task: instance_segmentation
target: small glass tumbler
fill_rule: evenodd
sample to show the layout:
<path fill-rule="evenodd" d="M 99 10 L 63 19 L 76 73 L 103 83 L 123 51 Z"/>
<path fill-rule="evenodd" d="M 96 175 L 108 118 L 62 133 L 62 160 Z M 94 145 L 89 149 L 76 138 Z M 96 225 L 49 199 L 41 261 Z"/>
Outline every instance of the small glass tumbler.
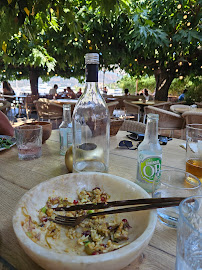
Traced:
<path fill-rule="evenodd" d="M 33 159 L 38 158 L 41 156 L 42 152 L 41 147 L 42 149 L 42 126 L 37 125 L 33 126 L 28 125 L 24 125 L 15 128 L 15 132 L 16 142 L 18 150 L 18 156 L 20 160 L 29 160 Z"/>
<path fill-rule="evenodd" d="M 199 178 L 200 181 L 202 181 L 202 124 L 190 124 L 186 126 L 186 171 L 194 175 Z"/>
<path fill-rule="evenodd" d="M 193 196 L 195 197 L 190 197 L 184 200 L 180 203 L 179 210 L 179 218 L 177 230 L 177 240 L 176 261 L 176 265 L 175 270 L 202 270 L 202 196 Z"/>
<path fill-rule="evenodd" d="M 197 177 L 183 170 L 177 169 L 168 169 L 166 170 L 162 170 L 157 173 L 154 180 L 153 185 L 153 192 L 152 197 L 158 198 L 163 197 L 187 197 L 191 196 L 200 195 L 202 191 L 201 184 Z M 177 227 L 179 212 L 179 206 L 172 207 L 162 208 L 157 209 L 157 214 L 160 221 L 164 224 L 170 227 L 175 228 Z"/>

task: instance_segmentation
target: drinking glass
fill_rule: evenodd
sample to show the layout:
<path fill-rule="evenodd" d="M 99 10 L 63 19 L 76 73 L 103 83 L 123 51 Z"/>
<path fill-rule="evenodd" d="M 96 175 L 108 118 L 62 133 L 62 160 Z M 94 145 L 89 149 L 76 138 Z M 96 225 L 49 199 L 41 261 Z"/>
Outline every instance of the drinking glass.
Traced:
<path fill-rule="evenodd" d="M 183 170 L 172 168 L 174 169 L 168 169 L 159 171 L 155 176 L 153 184 L 153 190 L 152 197 L 158 198 L 163 197 L 187 197 L 196 195 L 200 195 L 202 191 L 201 184 L 197 177 Z M 177 227 L 179 212 L 179 206 L 174 207 L 162 208 L 157 209 L 157 214 L 160 221 L 164 224 L 170 227 L 175 228 Z"/>
<path fill-rule="evenodd" d="M 179 210 L 179 218 L 177 230 L 177 239 L 176 262 L 176 270 L 202 270 L 202 196 L 193 196 L 195 197 L 190 197 L 184 200 L 180 203 Z"/>
<path fill-rule="evenodd" d="M 186 171 L 194 175 L 199 178 L 200 181 L 202 181 L 202 124 L 190 124 L 186 126 Z"/>
<path fill-rule="evenodd" d="M 37 125 L 33 126 L 28 125 L 24 125 L 15 128 L 15 132 L 16 142 L 18 150 L 18 156 L 20 160 L 28 160 L 38 158 L 41 156 L 42 152 L 41 150 L 42 146 L 42 126 Z"/>

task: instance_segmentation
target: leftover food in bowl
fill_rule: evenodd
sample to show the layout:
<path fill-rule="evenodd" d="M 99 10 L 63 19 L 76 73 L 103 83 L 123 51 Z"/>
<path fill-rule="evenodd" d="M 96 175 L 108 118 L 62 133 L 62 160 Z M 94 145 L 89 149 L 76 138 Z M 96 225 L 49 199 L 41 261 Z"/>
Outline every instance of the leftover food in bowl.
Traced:
<path fill-rule="evenodd" d="M 52 249 L 57 252 L 70 252 L 70 250 L 74 250 L 79 255 L 97 255 L 118 249 L 128 244 L 128 235 L 130 227 L 129 222 L 125 219 L 120 220 L 117 215 L 112 215 L 109 221 L 104 215 L 85 220 L 74 228 L 57 224 L 53 222 L 54 216 L 58 214 L 70 217 L 75 217 L 90 213 L 102 211 L 103 210 L 84 210 L 65 212 L 57 212 L 52 208 L 59 207 L 64 207 L 79 204 L 107 202 L 110 197 L 110 195 L 101 190 L 99 187 L 95 187 L 92 191 L 88 191 L 84 189 L 78 195 L 78 197 L 75 201 L 69 198 L 55 197 L 49 197 L 44 206 L 39 211 L 37 220 L 32 219 L 25 207 L 22 207 L 22 212 L 26 219 L 21 224 L 27 236 L 33 241 L 41 246 L 50 249 Z"/>

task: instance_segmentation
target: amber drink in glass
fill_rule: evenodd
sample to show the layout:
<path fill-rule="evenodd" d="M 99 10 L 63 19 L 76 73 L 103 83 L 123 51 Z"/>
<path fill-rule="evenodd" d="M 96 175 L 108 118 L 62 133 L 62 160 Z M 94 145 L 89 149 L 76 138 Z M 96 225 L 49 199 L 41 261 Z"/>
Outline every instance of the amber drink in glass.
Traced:
<path fill-rule="evenodd" d="M 186 126 L 186 171 L 194 175 L 199 178 L 200 181 L 202 181 L 202 124 L 190 124 Z"/>

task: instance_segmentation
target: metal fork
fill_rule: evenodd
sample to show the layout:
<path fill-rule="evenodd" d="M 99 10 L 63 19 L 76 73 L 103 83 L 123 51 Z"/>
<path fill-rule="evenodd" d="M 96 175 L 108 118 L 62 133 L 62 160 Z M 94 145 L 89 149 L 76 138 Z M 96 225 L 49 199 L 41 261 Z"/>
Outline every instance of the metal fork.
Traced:
<path fill-rule="evenodd" d="M 109 210 L 110 211 L 104 211 L 87 214 L 77 217 L 69 217 L 60 215 L 56 215 L 55 218 L 56 219 L 48 219 L 56 223 L 62 225 L 73 227 L 74 227 L 80 224 L 84 219 L 94 217 L 92 216 L 108 215 L 120 213 L 138 211 L 147 210 L 161 208 L 167 207 L 178 206 L 180 202 L 179 200 L 177 201 L 160 203 L 156 203 L 138 206 L 126 208 Z"/>

